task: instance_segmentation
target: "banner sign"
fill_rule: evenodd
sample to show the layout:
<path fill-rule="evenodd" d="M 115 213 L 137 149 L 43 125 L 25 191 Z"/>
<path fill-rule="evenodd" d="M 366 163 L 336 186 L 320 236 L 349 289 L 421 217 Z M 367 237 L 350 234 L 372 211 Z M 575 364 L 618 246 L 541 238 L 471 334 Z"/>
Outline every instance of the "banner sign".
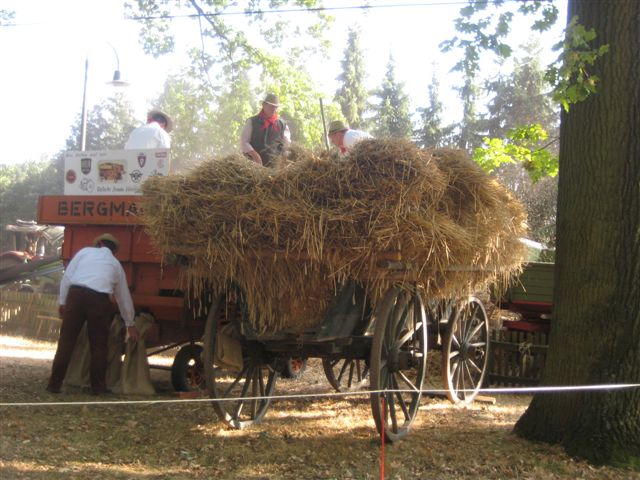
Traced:
<path fill-rule="evenodd" d="M 40 196 L 38 204 L 38 221 L 44 224 L 59 225 L 79 224 L 94 225 L 119 225 L 142 224 L 140 216 L 142 212 L 139 196 L 116 196 L 110 197 L 99 195 L 90 196 L 60 195 L 58 196 Z"/>
<path fill-rule="evenodd" d="M 156 176 L 164 176 L 168 174 L 170 169 L 170 149 L 148 149 L 146 150 L 129 150 L 75 151 L 65 152 L 64 195 L 141 195 L 140 187 L 146 179 Z"/>

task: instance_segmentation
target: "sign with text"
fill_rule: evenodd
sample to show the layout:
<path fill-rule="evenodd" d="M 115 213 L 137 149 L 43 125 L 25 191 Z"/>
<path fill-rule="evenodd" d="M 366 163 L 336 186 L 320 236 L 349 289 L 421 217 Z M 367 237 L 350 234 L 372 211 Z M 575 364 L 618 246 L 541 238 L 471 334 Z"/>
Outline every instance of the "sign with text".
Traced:
<path fill-rule="evenodd" d="M 75 151 L 65 152 L 65 174 L 64 191 L 65 195 L 141 195 L 140 187 L 146 179 L 156 176 L 164 176 L 169 173 L 170 165 L 170 149 L 148 149 L 146 150 L 129 150 Z"/>
<path fill-rule="evenodd" d="M 91 225 L 120 225 L 143 224 L 140 217 L 142 213 L 141 200 L 140 196 L 116 196 L 110 197 L 98 195 L 91 196 L 61 195 L 57 196 L 39 196 L 37 220 L 43 224 L 60 225 L 80 224 Z"/>

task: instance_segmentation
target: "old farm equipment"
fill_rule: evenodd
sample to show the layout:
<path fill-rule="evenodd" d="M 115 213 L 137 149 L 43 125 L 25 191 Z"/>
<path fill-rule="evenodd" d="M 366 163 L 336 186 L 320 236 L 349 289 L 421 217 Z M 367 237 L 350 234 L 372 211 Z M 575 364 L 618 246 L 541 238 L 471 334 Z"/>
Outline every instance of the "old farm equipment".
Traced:
<path fill-rule="evenodd" d="M 108 230 L 122 242 L 117 255 L 125 270 L 137 312 L 152 314 L 157 324 L 157 334 L 146 342 L 152 354 L 181 346 L 171 368 L 174 387 L 180 389 L 193 388 L 203 381 L 212 398 L 229 400 L 213 403 L 219 417 L 238 429 L 261 420 L 267 411 L 277 381 L 292 358 L 321 358 L 329 381 L 338 391 L 362 386 L 370 373 L 371 406 L 376 425 L 391 442 L 406 435 L 418 412 L 426 369 L 428 347 L 441 349 L 444 375 L 450 399 L 455 402 L 471 401 L 482 384 L 487 366 L 489 342 L 489 324 L 482 303 L 472 297 L 454 301 L 432 301 L 424 297 L 408 271 L 403 274 L 408 279 L 404 288 L 390 287 L 375 306 L 366 296 L 364 287 L 354 282 L 345 283 L 332 298 L 320 324 L 306 331 L 293 333 L 285 331 L 263 334 L 252 330 L 243 303 L 243 292 L 234 288 L 207 301 L 196 302 L 185 297 L 185 293 L 177 288 L 180 265 L 163 263 L 142 226 L 139 215 L 139 197 L 46 196 L 39 200 L 39 221 L 66 226 L 61 258 L 67 261 L 81 248 L 91 244 L 94 237 Z M 227 365 L 221 352 L 224 337 L 231 337 L 239 348 L 240 365 Z M 393 269 L 397 276 L 403 267 L 398 257 L 381 261 L 381 268 Z"/>
<path fill-rule="evenodd" d="M 178 288 L 179 265 L 165 261 L 156 253 L 148 236 L 144 231 L 139 215 L 140 196 L 59 196 L 44 196 L 39 198 L 38 217 L 40 222 L 65 226 L 61 257 L 66 264 L 78 250 L 91 245 L 94 238 L 105 231 L 113 234 L 120 242 L 120 248 L 116 255 L 125 271 L 137 314 L 146 313 L 153 317 L 154 325 L 145 339 L 149 357 L 179 347 L 170 368 L 154 364 L 151 368 L 170 369 L 172 386 L 178 391 L 194 390 L 204 386 L 201 341 L 206 323 L 208 305 L 203 305 L 195 299 L 188 299 L 183 291 Z M 285 374 L 294 377 L 304 370 L 305 359 L 289 359 L 285 363 Z"/>
<path fill-rule="evenodd" d="M 524 265 L 523 270 L 510 287 L 496 301 L 497 307 L 508 312 L 510 318 L 503 321 L 502 328 L 491 332 L 492 353 L 490 362 L 488 378 L 491 383 L 505 385 L 535 385 L 539 383 L 541 374 L 545 364 L 548 346 L 553 307 L 554 263 L 540 262 L 529 262 Z"/>
<path fill-rule="evenodd" d="M 79 249 L 91 245 L 96 236 L 107 231 L 115 236 L 122 244 L 116 256 L 123 265 L 137 313 L 145 312 L 153 316 L 155 325 L 145 339 L 146 347 L 152 350 L 147 355 L 152 355 L 180 347 L 170 368 L 173 387 L 177 390 L 190 390 L 202 383 L 201 346 L 197 343 L 202 337 L 206 316 L 198 315 L 194 301 L 190 304 L 184 297 L 183 292 L 177 289 L 178 266 L 162 264 L 162 259 L 155 253 L 150 241 L 144 232 L 138 214 L 139 196 L 44 196 L 39 198 L 38 213 L 39 222 L 65 226 L 64 239 L 61 257 L 66 264 Z M 160 365 L 153 368 L 167 368 Z"/>
<path fill-rule="evenodd" d="M 5 235 L 9 249 L 0 254 L 0 284 L 8 290 L 26 292 L 33 292 L 53 294 L 57 293 L 62 267 L 59 258 L 59 251 L 63 235 L 63 227 L 38 224 L 34 221 L 17 220 L 15 224 L 5 225 Z"/>
<path fill-rule="evenodd" d="M 63 228 L 56 226 L 38 224 L 34 221 L 17 220 L 14 224 L 5 225 L 5 236 L 8 240 L 9 249 L 0 254 L 0 271 L 26 262 L 39 260 L 56 255 L 58 249 L 61 243 L 63 232 Z"/>
<path fill-rule="evenodd" d="M 204 382 L 220 418 L 238 429 L 263 419 L 278 381 L 291 358 L 321 358 L 328 381 L 339 391 L 365 386 L 368 372 L 371 408 L 378 431 L 391 441 L 405 437 L 416 417 L 423 392 L 429 348 L 440 350 L 443 375 L 452 402 L 471 402 L 483 383 L 489 356 L 489 323 L 481 301 L 463 294 L 513 272 L 524 258 L 518 240 L 526 228 L 524 208 L 501 186 L 486 176 L 462 151 L 421 151 L 407 141 L 363 141 L 346 159 L 316 158 L 314 152 L 297 151 L 297 163 L 274 170 L 260 168 L 237 156 L 204 163 L 187 175 L 153 175 L 141 185 L 144 198 L 144 230 L 138 215 L 137 197 L 51 197 L 40 202 L 43 220 L 68 226 L 62 255 L 66 259 L 107 228 L 122 241 L 119 257 L 125 267 L 136 307 L 153 315 L 160 329 L 158 346 L 183 342 L 190 347 L 203 338 L 202 362 Z M 189 295 L 177 288 L 185 284 Z"/>

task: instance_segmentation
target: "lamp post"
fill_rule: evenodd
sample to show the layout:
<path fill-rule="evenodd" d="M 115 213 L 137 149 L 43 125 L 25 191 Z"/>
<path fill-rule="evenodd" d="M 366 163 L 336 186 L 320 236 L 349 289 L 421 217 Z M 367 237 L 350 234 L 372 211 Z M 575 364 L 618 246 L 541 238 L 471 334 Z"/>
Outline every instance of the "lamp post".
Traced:
<path fill-rule="evenodd" d="M 81 125 L 81 130 L 80 147 L 81 151 L 86 151 L 86 139 L 87 117 L 87 107 L 86 102 L 87 86 L 88 74 L 89 60 L 88 55 L 85 60 L 84 81 L 82 106 Z M 107 42 L 111 48 L 112 48 L 116 58 L 116 69 L 113 75 L 113 79 L 106 84 L 116 87 L 125 87 L 129 85 L 128 82 L 121 80 L 121 77 L 119 63 L 119 58 L 115 47 Z"/>

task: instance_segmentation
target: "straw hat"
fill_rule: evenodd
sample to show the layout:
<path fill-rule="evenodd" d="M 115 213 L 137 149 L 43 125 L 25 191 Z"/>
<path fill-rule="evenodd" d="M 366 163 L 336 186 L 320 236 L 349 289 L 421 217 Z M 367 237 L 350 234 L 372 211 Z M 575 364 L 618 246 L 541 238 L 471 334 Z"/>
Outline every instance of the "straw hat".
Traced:
<path fill-rule="evenodd" d="M 108 241 L 114 244 L 116 248 L 116 250 L 120 248 L 120 243 L 118 239 L 112 235 L 108 233 L 105 233 L 100 235 L 94 239 L 94 246 L 96 246 L 102 241 Z"/>
<path fill-rule="evenodd" d="M 274 94 L 272 93 L 268 93 L 262 103 L 266 103 L 277 107 L 279 106 L 279 101 L 278 97 Z"/>
<path fill-rule="evenodd" d="M 150 118 L 156 115 L 162 116 L 165 120 L 166 124 L 165 131 L 168 133 L 172 131 L 174 124 L 173 126 L 173 121 L 171 117 L 167 114 L 160 110 L 155 109 L 148 112 L 147 117 Z"/>
<path fill-rule="evenodd" d="M 329 126 L 328 135 L 342 131 L 347 130 L 349 129 L 347 128 L 343 122 L 339 120 L 336 120 L 331 122 Z"/>

